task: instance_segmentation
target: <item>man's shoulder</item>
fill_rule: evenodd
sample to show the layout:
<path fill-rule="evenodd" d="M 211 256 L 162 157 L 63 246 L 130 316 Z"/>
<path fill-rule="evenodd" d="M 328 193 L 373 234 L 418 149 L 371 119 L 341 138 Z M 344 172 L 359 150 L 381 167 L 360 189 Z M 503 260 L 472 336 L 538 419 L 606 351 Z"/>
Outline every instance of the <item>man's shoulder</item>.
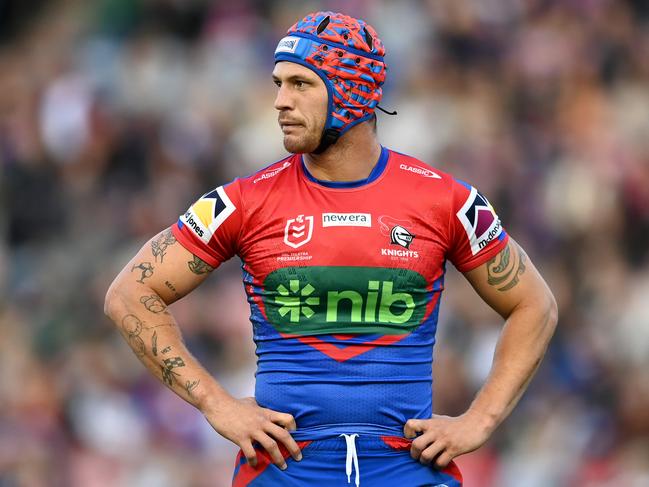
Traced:
<path fill-rule="evenodd" d="M 394 158 L 395 173 L 415 184 L 417 183 L 432 184 L 439 187 L 451 186 L 455 178 L 450 174 L 445 172 L 417 158 L 394 150 L 390 150 Z"/>
<path fill-rule="evenodd" d="M 262 188 L 267 185 L 267 183 L 289 172 L 291 168 L 294 168 L 297 159 L 294 153 L 283 158 L 264 167 L 251 175 L 239 178 L 238 180 L 241 187 L 253 190 L 256 188 Z"/>

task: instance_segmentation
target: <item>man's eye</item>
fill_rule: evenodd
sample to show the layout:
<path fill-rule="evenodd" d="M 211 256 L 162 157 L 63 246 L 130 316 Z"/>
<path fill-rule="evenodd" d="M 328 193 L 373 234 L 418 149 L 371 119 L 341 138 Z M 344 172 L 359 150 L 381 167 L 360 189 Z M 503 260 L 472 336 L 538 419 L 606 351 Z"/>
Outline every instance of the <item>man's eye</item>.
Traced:
<path fill-rule="evenodd" d="M 296 81 L 295 82 L 295 86 L 298 88 L 303 88 L 307 85 L 306 84 L 304 81 L 298 80 Z"/>
<path fill-rule="evenodd" d="M 281 85 L 281 82 L 278 80 L 273 80 L 273 83 L 278 87 L 282 86 Z"/>

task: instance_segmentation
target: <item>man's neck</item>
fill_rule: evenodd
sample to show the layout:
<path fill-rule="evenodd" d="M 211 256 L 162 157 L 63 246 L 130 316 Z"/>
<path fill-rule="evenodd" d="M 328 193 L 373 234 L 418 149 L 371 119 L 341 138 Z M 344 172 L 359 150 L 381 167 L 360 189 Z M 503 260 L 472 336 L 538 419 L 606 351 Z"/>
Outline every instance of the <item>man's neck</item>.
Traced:
<path fill-rule="evenodd" d="M 320 154 L 304 154 L 303 159 L 306 166 L 311 175 L 319 180 L 341 182 L 357 181 L 365 179 L 370 175 L 380 156 L 381 148 L 371 127 L 366 123 L 361 123 L 348 131 L 335 143 Z"/>

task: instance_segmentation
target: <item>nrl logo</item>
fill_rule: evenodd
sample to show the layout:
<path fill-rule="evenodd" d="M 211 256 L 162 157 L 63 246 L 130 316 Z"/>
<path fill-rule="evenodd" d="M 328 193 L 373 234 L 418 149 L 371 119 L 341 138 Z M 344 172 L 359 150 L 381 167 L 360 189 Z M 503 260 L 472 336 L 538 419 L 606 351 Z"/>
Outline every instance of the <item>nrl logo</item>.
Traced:
<path fill-rule="evenodd" d="M 293 248 L 298 248 L 310 241 L 313 233 L 313 216 L 308 216 L 300 215 L 296 218 L 287 220 L 284 235 L 284 243 Z"/>

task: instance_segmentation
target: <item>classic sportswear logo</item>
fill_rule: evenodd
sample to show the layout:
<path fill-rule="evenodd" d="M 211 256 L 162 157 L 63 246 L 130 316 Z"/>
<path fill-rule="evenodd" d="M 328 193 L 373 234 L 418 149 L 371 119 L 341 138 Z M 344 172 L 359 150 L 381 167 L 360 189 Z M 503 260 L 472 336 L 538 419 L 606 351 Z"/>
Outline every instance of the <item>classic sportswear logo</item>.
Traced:
<path fill-rule="evenodd" d="M 285 169 L 291 166 L 290 162 L 286 161 L 283 165 L 278 168 L 274 169 L 271 171 L 263 173 L 259 176 L 253 180 L 253 184 L 255 184 L 260 181 L 272 178 Z"/>
<path fill-rule="evenodd" d="M 300 38 L 293 36 L 287 36 L 280 40 L 276 48 L 275 53 L 276 54 L 280 52 L 285 52 L 294 53 L 297 48 Z"/>
<path fill-rule="evenodd" d="M 410 165 L 401 163 L 399 166 L 400 169 L 420 175 L 429 178 L 437 179 L 441 179 L 441 176 L 429 169 L 418 166 Z"/>
<path fill-rule="evenodd" d="M 285 244 L 293 248 L 298 248 L 310 241 L 313 233 L 313 216 L 308 216 L 300 215 L 295 218 L 287 220 L 285 228 L 284 241 Z"/>
<path fill-rule="evenodd" d="M 190 207 L 184 215 L 180 218 L 180 222 L 188 226 L 202 240 L 206 243 L 210 242 L 211 237 L 220 226 L 237 209 L 227 195 L 222 186 L 204 195 Z"/>
<path fill-rule="evenodd" d="M 314 267 L 293 267 L 279 269 L 271 273 L 264 282 L 264 288 L 269 292 L 262 297 L 268 319 L 275 328 L 282 332 L 301 335 L 355 333 L 376 333 L 384 335 L 401 335 L 410 332 L 421 323 L 429 298 L 425 278 L 413 270 L 366 267 Z"/>
<path fill-rule="evenodd" d="M 493 208 L 485 197 L 472 186 L 470 193 L 461 209 L 457 212 L 457 216 L 464 228 L 471 245 L 472 254 L 475 255 L 482 249 L 488 245 L 491 241 L 502 233 L 502 228 L 501 223 Z"/>
<path fill-rule="evenodd" d="M 371 227 L 371 214 L 365 213 L 322 213 L 322 227 L 345 226 L 350 226 Z"/>

